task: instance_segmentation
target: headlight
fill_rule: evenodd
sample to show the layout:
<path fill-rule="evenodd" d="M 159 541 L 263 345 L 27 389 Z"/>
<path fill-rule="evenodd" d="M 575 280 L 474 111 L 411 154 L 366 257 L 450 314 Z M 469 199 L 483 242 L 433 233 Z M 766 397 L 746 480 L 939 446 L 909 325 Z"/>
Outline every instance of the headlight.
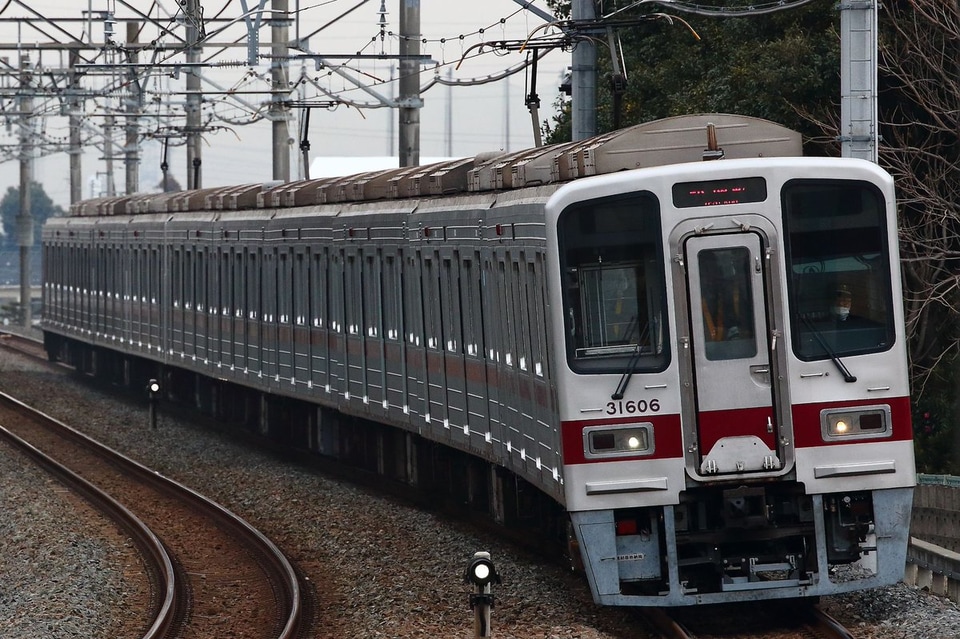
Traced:
<path fill-rule="evenodd" d="M 649 423 L 615 426 L 599 426 L 584 428 L 584 451 L 587 458 L 614 456 L 646 455 L 653 452 L 653 425 Z"/>
<path fill-rule="evenodd" d="M 842 409 L 824 409 L 821 413 L 821 430 L 824 441 L 847 439 L 858 439 L 884 437 L 889 437 L 892 433 L 890 411 L 889 406 L 881 405 Z"/>

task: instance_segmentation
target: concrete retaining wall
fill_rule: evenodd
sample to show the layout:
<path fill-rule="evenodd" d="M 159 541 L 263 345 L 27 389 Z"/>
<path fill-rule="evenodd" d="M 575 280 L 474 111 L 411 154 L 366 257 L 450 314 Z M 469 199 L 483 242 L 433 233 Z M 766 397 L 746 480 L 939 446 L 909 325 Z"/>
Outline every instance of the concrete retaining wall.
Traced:
<path fill-rule="evenodd" d="M 960 477 L 920 475 L 915 493 L 911 525 L 911 536 L 904 581 L 909 584 L 928 589 L 932 592 L 947 597 L 956 602 L 960 602 Z"/>

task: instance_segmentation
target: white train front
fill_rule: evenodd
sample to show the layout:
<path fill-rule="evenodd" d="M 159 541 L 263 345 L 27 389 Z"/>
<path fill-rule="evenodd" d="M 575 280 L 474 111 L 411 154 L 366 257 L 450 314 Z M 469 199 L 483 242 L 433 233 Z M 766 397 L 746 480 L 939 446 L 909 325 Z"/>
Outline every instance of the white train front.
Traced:
<path fill-rule="evenodd" d="M 524 510 L 523 481 L 566 511 L 595 600 L 606 605 L 667 606 L 822 595 L 895 583 L 903 576 L 915 476 L 892 179 L 875 165 L 855 160 L 797 157 L 800 142 L 791 132 L 749 118 L 714 114 L 660 121 L 573 145 L 558 145 L 497 158 L 325 180 L 104 199 L 75 205 L 70 217 L 50 220 L 44 230 L 44 329 L 48 352 L 87 371 L 135 386 L 146 376 L 163 380 L 168 394 L 252 424 L 264 434 L 323 453 L 338 454 L 364 446 L 368 424 L 376 465 L 412 484 L 438 474 L 502 519 L 508 507 Z M 728 159 L 699 161 L 709 130 L 720 137 Z M 442 472 L 426 467 L 437 442 L 460 456 L 444 458 Z"/>
<path fill-rule="evenodd" d="M 607 604 L 669 605 L 828 594 L 900 581 L 903 572 L 915 474 L 904 344 L 892 180 L 875 166 L 858 161 L 770 159 L 742 161 L 724 160 L 694 167 L 678 165 L 570 184 L 547 203 L 548 253 L 557 256 L 549 281 L 549 297 L 566 311 L 552 315 L 558 355 L 557 385 L 563 437 L 565 496 L 596 599 Z M 855 570 L 831 572 L 830 567 L 863 559 Z"/>

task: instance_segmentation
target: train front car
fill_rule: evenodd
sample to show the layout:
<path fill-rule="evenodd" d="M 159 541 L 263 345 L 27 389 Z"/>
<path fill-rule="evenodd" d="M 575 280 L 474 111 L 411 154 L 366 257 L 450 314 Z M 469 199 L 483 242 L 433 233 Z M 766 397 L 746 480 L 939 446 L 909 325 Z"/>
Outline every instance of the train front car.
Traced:
<path fill-rule="evenodd" d="M 558 191 L 547 205 L 548 247 L 551 254 L 550 297 L 563 305 L 553 316 L 566 502 L 595 601 L 611 605 L 668 606 L 823 595 L 892 584 L 902 579 L 915 478 L 893 189 L 889 175 L 866 161 L 819 158 L 770 158 L 665 166 L 575 182 Z"/>

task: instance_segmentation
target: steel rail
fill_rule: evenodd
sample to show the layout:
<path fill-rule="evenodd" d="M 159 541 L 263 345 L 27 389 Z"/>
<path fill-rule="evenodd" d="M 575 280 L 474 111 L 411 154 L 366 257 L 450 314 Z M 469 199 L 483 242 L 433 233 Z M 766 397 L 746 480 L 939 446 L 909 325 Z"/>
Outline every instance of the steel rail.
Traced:
<path fill-rule="evenodd" d="M 136 476 L 141 480 L 196 507 L 236 533 L 260 559 L 262 563 L 276 578 L 276 585 L 280 587 L 278 598 L 280 604 L 287 612 L 277 639 L 294 639 L 300 633 L 303 613 L 302 594 L 297 574 L 291 563 L 272 541 L 242 518 L 219 504 L 184 485 L 151 469 L 77 430 L 5 393 L 0 392 L 0 403 L 32 418 L 43 420 L 57 430 L 60 435 L 84 446 L 96 454 L 108 458 L 127 472 Z"/>
<path fill-rule="evenodd" d="M 34 460 L 36 464 L 58 479 L 63 484 L 86 499 L 89 503 L 119 525 L 131 537 L 143 556 L 146 564 L 154 568 L 147 572 L 152 576 L 156 591 L 163 593 L 151 624 L 142 639 L 158 639 L 168 634 L 177 618 L 175 603 L 179 584 L 176 579 L 172 560 L 161 541 L 146 524 L 124 506 L 92 484 L 4 427 L 0 425 L 0 437 Z"/>

